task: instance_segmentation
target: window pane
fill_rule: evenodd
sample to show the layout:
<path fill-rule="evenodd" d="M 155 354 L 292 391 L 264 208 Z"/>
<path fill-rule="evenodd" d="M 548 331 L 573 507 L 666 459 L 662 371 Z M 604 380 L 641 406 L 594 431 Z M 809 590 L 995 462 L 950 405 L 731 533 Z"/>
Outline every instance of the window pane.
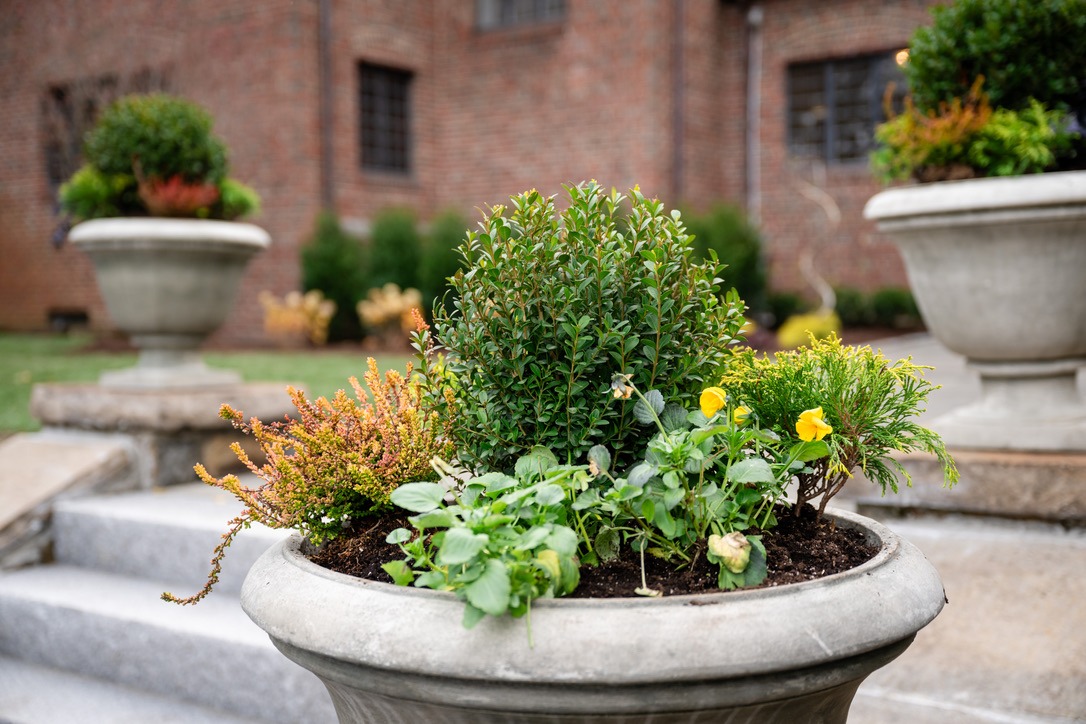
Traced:
<path fill-rule="evenodd" d="M 476 27 L 486 29 L 552 21 L 561 19 L 565 12 L 565 0 L 476 0 Z"/>
<path fill-rule="evenodd" d="M 863 160 L 874 146 L 873 128 L 885 118 L 882 106 L 884 93 L 888 83 L 896 82 L 894 97 L 898 109 L 905 91 L 904 79 L 892 52 L 870 56 L 794 65 L 788 68 L 789 136 L 789 151 L 793 156 L 820 158 L 828 162 Z"/>
<path fill-rule="evenodd" d="M 410 85 L 412 74 L 407 71 L 362 63 L 360 67 L 360 130 L 361 166 L 366 169 L 410 171 Z"/>

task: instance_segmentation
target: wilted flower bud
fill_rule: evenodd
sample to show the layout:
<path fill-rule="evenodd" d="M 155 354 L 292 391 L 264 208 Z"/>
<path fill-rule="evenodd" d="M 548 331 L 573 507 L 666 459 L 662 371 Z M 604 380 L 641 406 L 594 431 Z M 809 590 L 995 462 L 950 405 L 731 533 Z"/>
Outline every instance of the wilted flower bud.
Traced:
<path fill-rule="evenodd" d="M 741 532 L 736 531 L 723 536 L 713 534 L 708 537 L 708 550 L 721 559 L 727 569 L 733 573 L 738 574 L 746 570 L 750 559 L 751 544 Z"/>

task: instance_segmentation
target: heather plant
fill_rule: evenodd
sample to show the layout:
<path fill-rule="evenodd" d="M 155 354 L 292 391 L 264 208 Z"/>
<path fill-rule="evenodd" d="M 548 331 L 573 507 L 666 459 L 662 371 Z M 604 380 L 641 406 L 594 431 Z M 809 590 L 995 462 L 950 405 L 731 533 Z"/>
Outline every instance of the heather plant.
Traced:
<path fill-rule="evenodd" d="M 85 163 L 59 191 L 62 209 L 77 220 L 117 216 L 168 216 L 231 219 L 257 212 L 260 198 L 251 188 L 227 177 L 228 165 L 225 144 L 212 133 L 212 117 L 201 107 L 188 101 L 163 94 L 128 95 L 109 105 L 87 137 L 84 149 Z"/>
<path fill-rule="evenodd" d="M 925 367 L 913 364 L 909 358 L 892 362 L 869 347 L 846 346 L 834 335 L 827 339 L 811 340 L 811 346 L 766 357 L 747 349 L 737 350 L 729 361 L 720 382 L 719 394 L 743 407 L 754 421 L 786 441 L 825 441 L 829 453 L 797 472 L 796 512 L 808 503 L 816 504 L 820 517 L 827 505 L 858 469 L 885 494 L 887 489 L 898 492 L 898 476 L 911 486 L 911 477 L 903 465 L 891 454 L 921 451 L 932 454 L 942 463 L 945 482 L 949 487 L 958 479 L 957 468 L 938 435 L 915 421 L 931 392 L 938 388 L 924 377 Z"/>
<path fill-rule="evenodd" d="M 256 522 L 275 528 L 295 528 L 315 544 L 339 536 L 368 517 L 390 510 L 392 493 L 404 482 L 436 479 L 431 458 L 452 455 L 447 417 L 440 417 L 422 405 L 422 392 L 409 364 L 405 375 L 391 370 L 381 377 L 371 357 L 364 378 L 369 395 L 354 377 L 350 379 L 354 399 L 341 389 L 332 399 L 308 400 L 302 390 L 288 389 L 298 417 L 282 422 L 264 423 L 255 418 L 246 423 L 241 412 L 225 404 L 219 414 L 257 441 L 268 462 L 257 466 L 237 442 L 230 446 L 241 462 L 265 483 L 256 488 L 248 488 L 236 474 L 215 479 L 201 464 L 194 468 L 203 482 L 234 494 L 245 506 L 243 512 L 229 522 L 229 529 L 215 550 L 208 581 L 200 592 L 184 599 L 164 592 L 163 599 L 182 604 L 196 603 L 209 593 L 216 583 L 227 548 L 239 532 Z M 428 335 L 423 329 L 421 339 L 425 345 Z"/>
<path fill-rule="evenodd" d="M 690 404 L 718 368 L 742 326 L 742 303 L 734 292 L 720 300 L 716 263 L 693 261 L 687 233 L 678 212 L 665 213 L 660 201 L 648 199 L 636 188 L 629 193 L 629 214 L 622 206 L 627 197 L 613 191 L 609 196 L 595 182 L 567 188 L 570 205 L 562 212 L 535 190 L 513 197 L 511 208 L 493 206 L 461 248 L 465 266 L 451 281 L 458 298 L 451 314 L 436 310 L 435 337 L 449 351 L 448 368 L 455 377 L 458 411 L 452 430 L 460 461 L 475 469 L 510 471 L 516 459 L 538 445 L 550 449 L 564 464 L 580 462 L 593 445 L 606 441 L 620 465 L 632 460 L 640 431 L 630 402 L 607 398 L 613 373 L 629 374 L 638 389 L 655 390 L 680 404 Z"/>

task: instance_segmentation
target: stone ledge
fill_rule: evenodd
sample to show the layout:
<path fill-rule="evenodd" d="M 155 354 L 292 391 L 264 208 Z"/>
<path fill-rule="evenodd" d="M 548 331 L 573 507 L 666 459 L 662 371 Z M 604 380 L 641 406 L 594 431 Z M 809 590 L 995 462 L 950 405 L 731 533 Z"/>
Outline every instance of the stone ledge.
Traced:
<path fill-rule="evenodd" d="M 860 475 L 845 488 L 844 496 L 854 498 L 860 511 L 872 516 L 881 510 L 890 513 L 912 510 L 1038 520 L 1074 526 L 1086 526 L 1086 453 L 1035 453 L 1000 451 L 951 450 L 961 476 L 958 485 L 948 491 L 943 486 L 942 469 L 935 458 L 920 453 L 898 457 L 914 480 L 912 488 L 900 487 L 899 493 L 879 497 L 878 489 Z"/>
<path fill-rule="evenodd" d="M 294 410 L 286 391 L 287 383 L 272 382 L 268 383 L 249 383 L 204 389 L 142 390 L 113 389 L 92 383 L 55 383 L 34 385 L 30 405 L 31 414 L 45 426 L 99 431 L 171 433 L 185 431 L 222 431 L 231 429 L 230 423 L 218 416 L 222 404 L 227 403 L 243 412 L 247 418 L 255 416 L 265 421 L 280 419 Z"/>

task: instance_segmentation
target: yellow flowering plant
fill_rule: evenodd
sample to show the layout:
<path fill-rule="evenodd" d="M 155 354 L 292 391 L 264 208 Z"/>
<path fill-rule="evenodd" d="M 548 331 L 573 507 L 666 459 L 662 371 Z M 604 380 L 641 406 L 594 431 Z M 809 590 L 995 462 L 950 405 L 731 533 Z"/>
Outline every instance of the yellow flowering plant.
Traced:
<path fill-rule="evenodd" d="M 807 446 L 824 446 L 826 453 L 809 461 L 796 475 L 798 486 L 795 504 L 796 513 L 807 503 L 816 504 L 820 517 L 829 501 L 858 470 L 884 491 L 897 492 L 899 479 L 911 484 L 909 473 L 892 454 L 922 451 L 935 455 L 943 466 L 945 483 L 948 487 L 958 480 L 957 468 L 937 434 L 915 422 L 931 391 L 938 388 L 923 376 L 927 369 L 906 359 L 893 362 L 869 347 L 844 346 L 835 334 L 800 349 L 764 356 L 750 349 L 737 349 L 728 361 L 718 387 L 730 401 L 745 407 L 761 426 L 788 441 Z M 812 454 L 822 448 L 809 448 Z"/>

